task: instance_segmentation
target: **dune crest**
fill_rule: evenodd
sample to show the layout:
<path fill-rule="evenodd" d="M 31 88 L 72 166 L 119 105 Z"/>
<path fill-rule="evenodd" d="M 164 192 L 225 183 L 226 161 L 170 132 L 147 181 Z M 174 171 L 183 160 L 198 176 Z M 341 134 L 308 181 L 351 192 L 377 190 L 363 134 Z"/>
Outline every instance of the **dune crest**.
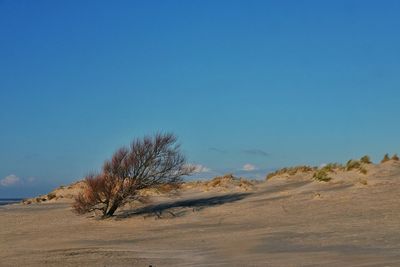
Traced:
<path fill-rule="evenodd" d="M 19 204 L 0 207 L 0 224 L 8 226 L 0 228 L 0 237 L 7 242 L 0 242 L 0 254 L 3 266 L 60 266 L 97 266 L 101 264 L 109 266 L 201 266 L 205 265 L 234 266 L 306 266 L 310 265 L 327 266 L 400 266 L 399 244 L 400 240 L 400 161 L 390 160 L 380 164 L 368 164 L 366 174 L 356 169 L 339 169 L 329 172 L 330 180 L 326 182 L 316 180 L 312 175 L 316 170 L 277 175 L 263 182 L 252 182 L 228 175 L 208 181 L 184 183 L 177 193 L 156 191 L 148 192 L 149 202 L 128 204 L 113 217 L 105 220 L 98 220 L 92 216 L 77 216 L 71 210 L 71 197 L 82 187 L 80 182 L 53 191 L 56 197 L 43 203 Z"/>

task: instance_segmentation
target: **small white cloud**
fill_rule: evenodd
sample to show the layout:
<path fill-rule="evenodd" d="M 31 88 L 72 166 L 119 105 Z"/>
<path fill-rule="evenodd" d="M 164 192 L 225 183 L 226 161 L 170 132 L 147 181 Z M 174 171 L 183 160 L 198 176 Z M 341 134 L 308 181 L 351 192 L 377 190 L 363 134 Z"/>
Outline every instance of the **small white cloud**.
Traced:
<path fill-rule="evenodd" d="M 194 173 L 203 173 L 210 172 L 211 170 L 211 169 L 204 166 L 200 164 L 189 164 L 189 166 L 194 167 Z"/>
<path fill-rule="evenodd" d="M 5 187 L 10 186 L 12 186 L 20 183 L 21 182 L 20 178 L 15 175 L 12 174 L 6 177 L 1 180 L 0 181 L 0 185 Z"/>
<path fill-rule="evenodd" d="M 244 171 L 253 171 L 257 169 L 256 166 L 248 163 L 249 164 L 245 164 L 242 169 Z"/>

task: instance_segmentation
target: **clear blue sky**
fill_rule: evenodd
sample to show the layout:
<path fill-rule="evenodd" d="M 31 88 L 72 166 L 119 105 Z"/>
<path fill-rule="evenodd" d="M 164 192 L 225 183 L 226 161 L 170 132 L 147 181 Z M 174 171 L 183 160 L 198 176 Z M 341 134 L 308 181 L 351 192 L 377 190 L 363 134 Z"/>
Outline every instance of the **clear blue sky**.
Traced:
<path fill-rule="evenodd" d="M 131 1 L 24 1 L 0 0 L 0 181 L 0 197 L 27 196 L 46 192 L 53 187 L 79 179 L 90 171 L 99 170 L 103 162 L 120 146 L 129 143 L 132 138 L 159 131 L 171 131 L 177 134 L 190 161 L 203 166 L 203 177 L 228 172 L 251 177 L 264 176 L 268 170 L 287 165 L 302 164 L 318 165 L 327 162 L 344 160 L 369 154 L 377 161 L 386 152 L 400 152 L 400 106 L 400 1 Z"/>

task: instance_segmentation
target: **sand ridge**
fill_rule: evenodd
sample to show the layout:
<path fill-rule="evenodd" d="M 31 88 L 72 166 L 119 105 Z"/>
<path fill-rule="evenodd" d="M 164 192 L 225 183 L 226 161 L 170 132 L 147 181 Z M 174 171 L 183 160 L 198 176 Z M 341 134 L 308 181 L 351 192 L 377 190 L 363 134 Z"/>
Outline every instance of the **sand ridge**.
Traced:
<path fill-rule="evenodd" d="M 267 181 L 240 187 L 238 181 L 233 181 L 233 185 L 225 178 L 225 182 L 210 182 L 189 186 L 180 191 L 178 195 L 158 194 L 152 195 L 149 203 L 126 207 L 110 219 L 101 220 L 88 216 L 78 216 L 71 211 L 71 199 L 65 197 L 28 205 L 9 205 L 0 208 L 0 266 L 201 266 L 400 266 L 400 166 L 399 162 L 390 162 L 369 166 L 367 175 L 354 172 L 335 172 L 330 182 L 315 182 L 309 174 L 300 173 L 292 176 L 276 177 Z M 214 183 L 216 188 L 210 187 Z"/>

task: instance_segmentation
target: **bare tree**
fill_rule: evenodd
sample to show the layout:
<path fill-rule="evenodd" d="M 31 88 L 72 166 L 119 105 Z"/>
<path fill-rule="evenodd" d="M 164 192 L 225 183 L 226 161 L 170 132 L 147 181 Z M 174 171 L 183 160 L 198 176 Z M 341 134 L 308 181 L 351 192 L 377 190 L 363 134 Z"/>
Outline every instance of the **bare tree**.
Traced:
<path fill-rule="evenodd" d="M 176 136 L 172 134 L 156 134 L 156 135 L 134 140 L 129 147 L 123 147 L 116 151 L 110 160 L 104 162 L 102 173 L 97 175 L 90 175 L 86 177 L 85 182 L 86 187 L 84 191 L 76 197 L 74 206 L 75 211 L 81 214 L 97 210 L 101 211 L 104 217 L 112 216 L 118 208 L 122 206 L 127 202 L 138 198 L 138 190 L 167 184 L 172 185 L 178 185 L 182 180 L 182 176 L 191 174 L 195 169 L 191 166 L 186 164 L 185 158 L 181 152 Z"/>

